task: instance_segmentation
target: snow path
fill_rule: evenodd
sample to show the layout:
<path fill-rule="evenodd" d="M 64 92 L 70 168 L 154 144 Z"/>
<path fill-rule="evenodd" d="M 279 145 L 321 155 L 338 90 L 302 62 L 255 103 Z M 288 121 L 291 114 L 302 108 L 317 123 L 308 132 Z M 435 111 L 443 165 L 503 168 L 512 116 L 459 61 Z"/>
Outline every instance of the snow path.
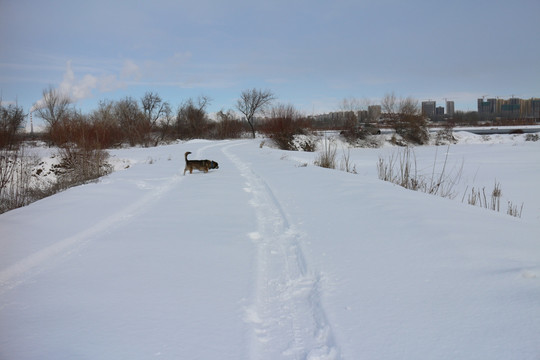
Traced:
<path fill-rule="evenodd" d="M 83 230 L 72 236 L 61 240 L 23 259 L 0 272 L 0 294 L 13 288 L 25 281 L 34 271 L 39 272 L 39 268 L 49 260 L 72 250 L 75 246 L 80 245 L 89 239 L 112 228 L 121 224 L 144 210 L 149 203 L 158 201 L 162 197 L 182 180 L 177 174 L 163 185 L 157 188 L 110 216 L 102 220 L 93 226 Z"/>
<path fill-rule="evenodd" d="M 257 248 L 256 271 L 254 303 L 246 309 L 246 321 L 253 325 L 253 338 L 250 359 L 338 359 L 340 355 L 321 302 L 321 275 L 309 268 L 304 257 L 300 241 L 301 236 L 290 223 L 285 211 L 269 185 L 249 165 L 233 154 L 233 148 L 243 144 L 238 143 L 223 147 L 222 151 L 234 164 L 246 180 L 246 186 L 244 190 L 252 195 L 251 206 L 255 207 L 257 222 L 257 230 L 249 234 Z"/>
<path fill-rule="evenodd" d="M 180 168 L 177 174 L 165 179 L 165 181 L 137 199 L 132 199 L 132 202 L 118 211 L 101 220 L 94 225 L 82 230 L 75 234 L 64 239 L 58 240 L 54 243 L 39 251 L 30 255 L 5 269 L 0 272 L 0 295 L 16 287 L 41 271 L 47 261 L 71 252 L 78 246 L 80 246 L 90 239 L 115 227 L 119 227 L 130 219 L 148 210 L 148 206 L 152 203 L 156 203 L 174 188 L 179 186 L 183 179 L 180 174 L 184 171 Z M 196 154 L 199 158 L 201 153 L 209 148 L 217 146 L 217 144 L 211 144 L 197 149 Z M 143 182 L 139 182 L 138 187 L 144 187 L 148 186 Z"/>

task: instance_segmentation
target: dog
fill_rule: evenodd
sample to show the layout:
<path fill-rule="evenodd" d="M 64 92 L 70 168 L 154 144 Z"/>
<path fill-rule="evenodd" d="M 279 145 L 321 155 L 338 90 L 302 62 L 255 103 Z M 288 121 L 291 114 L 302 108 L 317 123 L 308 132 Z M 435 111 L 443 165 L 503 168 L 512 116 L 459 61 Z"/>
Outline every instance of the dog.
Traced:
<path fill-rule="evenodd" d="M 187 170 L 188 171 L 189 169 L 189 173 L 192 174 L 193 169 L 196 169 L 200 171 L 204 171 L 206 173 L 211 169 L 218 169 L 219 167 L 218 163 L 214 161 L 205 159 L 206 160 L 188 160 L 188 155 L 192 153 L 188 151 L 188 152 L 185 153 L 185 163 L 186 163 L 184 171 L 184 177 Z"/>

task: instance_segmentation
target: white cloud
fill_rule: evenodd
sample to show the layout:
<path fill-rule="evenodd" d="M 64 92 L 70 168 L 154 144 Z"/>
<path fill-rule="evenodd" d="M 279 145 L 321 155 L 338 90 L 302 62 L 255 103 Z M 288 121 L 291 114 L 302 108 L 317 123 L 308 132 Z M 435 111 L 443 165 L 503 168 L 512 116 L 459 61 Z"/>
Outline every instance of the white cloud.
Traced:
<path fill-rule="evenodd" d="M 140 67 L 131 60 L 127 58 L 124 62 L 123 68 L 122 68 L 120 76 L 123 79 L 130 79 L 132 78 L 136 80 L 140 80 L 141 76 L 141 71 Z"/>
<path fill-rule="evenodd" d="M 94 97 L 94 92 L 109 92 L 127 87 L 126 81 L 132 79 L 138 80 L 141 76 L 140 68 L 131 60 L 126 60 L 119 74 L 106 74 L 97 76 L 89 73 L 82 75 L 82 77 L 77 76 L 73 68 L 72 61 L 68 59 L 62 81 L 57 88 L 61 93 L 70 97 L 73 101 L 77 101 Z M 43 99 L 39 99 L 32 107 L 31 112 L 44 105 Z"/>
<path fill-rule="evenodd" d="M 58 88 L 60 92 L 69 96 L 75 101 L 87 98 L 92 97 L 92 90 L 96 88 L 98 83 L 98 78 L 90 74 L 85 74 L 81 80 L 77 79 L 73 70 L 72 66 L 72 62 L 73 61 L 69 60 L 66 65 L 66 70 L 64 74 L 63 79 Z"/>
<path fill-rule="evenodd" d="M 81 79 L 74 72 L 71 60 L 67 61 L 63 79 L 58 88 L 61 92 L 69 96 L 76 101 L 93 97 L 95 90 L 102 92 L 108 92 L 127 87 L 126 80 L 138 80 L 142 77 L 140 67 L 131 60 L 124 60 L 123 66 L 119 74 L 106 74 L 98 76 L 91 74 L 84 74 Z"/>

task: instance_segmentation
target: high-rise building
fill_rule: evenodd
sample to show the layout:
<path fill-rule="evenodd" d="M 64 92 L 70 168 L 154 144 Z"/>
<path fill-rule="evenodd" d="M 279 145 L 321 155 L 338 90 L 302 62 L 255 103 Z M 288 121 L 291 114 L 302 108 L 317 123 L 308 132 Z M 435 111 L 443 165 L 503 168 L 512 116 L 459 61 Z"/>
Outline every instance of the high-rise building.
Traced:
<path fill-rule="evenodd" d="M 501 101 L 500 108 L 500 115 L 505 118 L 517 118 L 521 117 L 521 99 L 516 98 L 512 98 L 510 99 L 505 101 Z"/>
<path fill-rule="evenodd" d="M 422 115 L 428 117 L 435 116 L 436 112 L 436 101 L 423 101 L 422 104 Z"/>
<path fill-rule="evenodd" d="M 527 110 L 526 110 L 529 117 L 538 118 L 540 118 L 540 98 L 532 98 L 526 102 L 525 105 Z"/>
<path fill-rule="evenodd" d="M 454 101 L 446 101 L 446 114 L 449 116 L 453 116 L 455 111 L 454 108 Z"/>
<path fill-rule="evenodd" d="M 369 121 L 377 121 L 380 119 L 382 111 L 381 105 L 372 105 L 368 106 L 368 117 Z"/>
<path fill-rule="evenodd" d="M 497 112 L 497 99 L 487 99 L 487 101 L 483 99 L 478 99 L 478 111 L 479 115 L 488 115 L 493 114 Z"/>
<path fill-rule="evenodd" d="M 526 99 L 514 98 L 506 99 L 492 99 L 483 100 L 485 99 L 478 99 L 478 111 L 479 115 L 485 118 L 496 118 L 498 117 L 511 119 L 526 118 L 536 118 L 540 117 L 540 99 L 536 98 Z"/>

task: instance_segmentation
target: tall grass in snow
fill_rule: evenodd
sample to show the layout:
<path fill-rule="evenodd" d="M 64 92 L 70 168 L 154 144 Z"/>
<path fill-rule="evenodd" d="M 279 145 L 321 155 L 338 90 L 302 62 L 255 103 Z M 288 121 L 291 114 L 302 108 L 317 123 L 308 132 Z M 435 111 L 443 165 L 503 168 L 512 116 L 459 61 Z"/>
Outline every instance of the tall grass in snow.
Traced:
<path fill-rule="evenodd" d="M 336 157 L 337 147 L 334 142 L 324 137 L 323 144 L 323 148 L 322 150 L 314 161 L 315 165 L 326 168 L 332 169 L 336 169 Z"/>
<path fill-rule="evenodd" d="M 439 171 L 436 170 L 437 158 L 436 154 L 430 175 L 425 175 L 419 171 L 414 151 L 407 147 L 397 153 L 393 153 L 389 158 L 385 159 L 380 157 L 377 164 L 378 175 L 381 180 L 388 181 L 411 190 L 421 191 L 430 194 L 452 199 L 456 197 L 458 193 L 455 188 L 462 176 L 463 162 L 457 171 L 447 171 L 449 147 L 447 149 L 445 158 L 442 167 Z M 499 183 L 495 181 L 495 185 L 491 193 L 486 194 L 485 188 L 479 189 L 472 188 L 467 198 L 467 203 L 474 206 L 478 206 L 500 212 L 500 202 L 502 195 L 502 191 Z M 507 214 L 517 217 L 521 217 L 523 204 L 519 207 L 508 201 L 508 207 Z M 463 196 L 462 201 L 463 203 L 468 191 L 467 187 Z"/>
<path fill-rule="evenodd" d="M 393 153 L 388 159 L 379 158 L 377 165 L 379 179 L 391 182 L 403 187 L 411 190 L 420 191 L 430 194 L 453 199 L 458 195 L 455 186 L 461 180 L 463 163 L 457 171 L 448 172 L 447 168 L 448 154 L 448 149 L 443 164 L 441 171 L 436 171 L 437 157 L 436 153 L 431 173 L 431 175 L 423 175 L 418 168 L 415 154 L 411 148 L 407 147 L 397 153 Z"/>

